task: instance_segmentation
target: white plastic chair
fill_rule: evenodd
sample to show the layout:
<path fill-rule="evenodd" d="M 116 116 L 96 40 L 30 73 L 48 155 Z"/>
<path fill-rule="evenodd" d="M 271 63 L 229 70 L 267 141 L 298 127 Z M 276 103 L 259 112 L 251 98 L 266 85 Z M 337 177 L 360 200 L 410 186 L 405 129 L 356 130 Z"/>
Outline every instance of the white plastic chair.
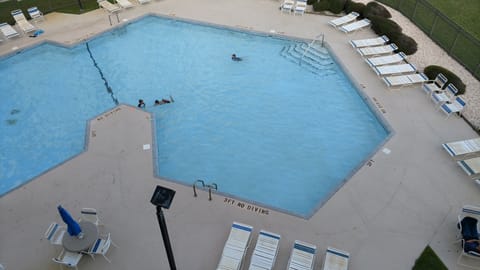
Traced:
<path fill-rule="evenodd" d="M 92 246 L 86 253 L 92 257 L 92 259 L 94 259 L 94 255 L 98 254 L 103 256 L 110 264 L 112 262 L 111 261 L 106 255 L 111 245 L 115 246 L 117 248 L 119 247 L 112 241 L 110 233 L 108 233 L 108 234 L 104 236 L 97 239 Z"/>
<path fill-rule="evenodd" d="M 480 253 L 472 251 L 465 251 L 464 247 L 465 243 L 464 239 L 460 239 L 462 243 L 462 248 L 460 252 L 459 256 L 457 260 L 457 264 L 470 268 L 479 269 L 480 265 Z M 462 221 L 465 217 L 469 217 L 473 218 L 477 220 L 477 233 L 480 229 L 480 206 L 468 205 L 464 205 L 461 212 L 458 216 L 458 237 L 463 238 L 462 233 Z M 477 264 L 473 265 L 466 263 L 465 257 L 470 261 L 477 260 Z"/>
<path fill-rule="evenodd" d="M 97 213 L 97 210 L 93 208 L 82 208 L 81 212 L 81 216 L 80 220 L 83 221 L 87 221 L 92 223 L 96 225 L 97 226 L 103 226 L 103 224 L 101 223 Z"/>
<path fill-rule="evenodd" d="M 297 0 L 294 7 L 294 15 L 299 14 L 299 15 L 303 15 L 305 12 L 307 7 L 307 3 L 306 0 Z"/>
<path fill-rule="evenodd" d="M 346 270 L 348 269 L 349 257 L 350 257 L 349 253 L 341 250 L 330 247 L 328 247 L 325 256 L 322 269 L 325 270 Z"/>
<path fill-rule="evenodd" d="M 231 227 L 230 233 L 223 250 L 222 255 L 216 270 L 240 270 L 242 266 L 247 248 L 248 248 L 253 228 L 252 226 L 234 222 Z"/>
<path fill-rule="evenodd" d="M 451 100 L 455 96 L 458 91 L 456 87 L 451 83 L 450 83 L 446 86 L 448 87 L 444 90 L 439 91 L 435 92 L 434 90 L 431 95 L 431 99 L 435 104 L 440 106 L 441 105 L 446 102 Z"/>
<path fill-rule="evenodd" d="M 334 19 L 330 21 L 328 23 L 334 27 L 338 27 L 345 24 L 349 23 L 355 20 L 359 15 L 360 14 L 356 12 L 352 12 L 342 17 Z"/>
<path fill-rule="evenodd" d="M 83 254 L 74 252 L 70 252 L 63 249 L 57 258 L 51 258 L 54 262 L 59 264 L 62 270 L 64 265 L 65 266 L 78 270 L 78 264 L 82 258 Z"/>
<path fill-rule="evenodd" d="M 66 231 L 66 229 L 64 226 L 60 226 L 57 222 L 52 222 L 48 228 L 44 235 L 44 238 L 48 240 L 52 245 L 57 245 L 61 246 L 62 245 L 62 241 Z"/>
<path fill-rule="evenodd" d="M 282 12 L 286 12 L 291 13 L 293 8 L 294 8 L 295 2 L 296 1 L 290 0 L 284 0 L 284 1 L 281 6 L 281 10 Z"/>
<path fill-rule="evenodd" d="M 443 88 L 447 82 L 448 79 L 441 73 L 439 73 L 433 81 L 429 81 L 428 83 L 423 84 L 422 88 L 426 94 L 431 95 L 435 92 L 442 91 Z"/>
<path fill-rule="evenodd" d="M 460 97 L 456 97 L 452 102 L 448 102 L 444 103 L 440 106 L 440 108 L 446 115 L 447 113 L 447 118 L 451 116 L 452 114 L 457 113 L 461 114 L 466 105 L 466 102 Z"/>

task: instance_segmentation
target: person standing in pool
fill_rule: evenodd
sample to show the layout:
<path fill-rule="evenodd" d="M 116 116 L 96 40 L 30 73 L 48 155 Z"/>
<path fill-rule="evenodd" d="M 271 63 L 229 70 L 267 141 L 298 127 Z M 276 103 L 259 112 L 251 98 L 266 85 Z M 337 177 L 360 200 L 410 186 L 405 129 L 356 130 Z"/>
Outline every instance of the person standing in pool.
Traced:
<path fill-rule="evenodd" d="M 140 99 L 139 98 L 137 107 L 140 108 L 145 108 L 145 104 L 143 100 L 144 99 Z"/>
<path fill-rule="evenodd" d="M 236 56 L 236 54 L 232 54 L 231 59 L 234 61 L 242 61 L 242 58 Z"/>
<path fill-rule="evenodd" d="M 170 100 L 166 99 L 163 99 L 159 101 L 160 100 L 155 100 L 154 102 L 154 106 L 161 105 L 174 102 L 173 98 L 171 97 L 173 96 L 170 96 Z"/>

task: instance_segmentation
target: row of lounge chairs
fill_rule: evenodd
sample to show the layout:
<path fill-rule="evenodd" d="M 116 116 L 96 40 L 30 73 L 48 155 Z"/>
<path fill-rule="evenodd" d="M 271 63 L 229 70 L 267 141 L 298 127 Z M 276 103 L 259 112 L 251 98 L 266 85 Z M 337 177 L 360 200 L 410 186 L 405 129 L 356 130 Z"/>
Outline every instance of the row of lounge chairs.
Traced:
<path fill-rule="evenodd" d="M 295 15 L 302 15 L 305 13 L 307 6 L 307 1 L 305 0 L 295 0 L 297 1 L 291 0 L 283 0 L 285 1 L 281 4 L 280 9 L 283 13 L 287 13 Z"/>
<path fill-rule="evenodd" d="M 234 222 L 231 227 L 230 233 L 226 242 L 218 265 L 217 270 L 237 270 L 241 269 L 250 243 L 253 227 L 245 224 Z M 259 233 L 256 245 L 253 251 L 248 269 L 251 270 L 264 270 L 273 269 L 278 252 L 281 236 L 277 234 L 263 230 L 262 229 Z M 287 266 L 287 270 L 310 270 L 314 269 L 315 259 L 317 251 L 317 246 L 308 243 L 296 240 L 293 247 Z M 348 270 L 349 253 L 328 246 L 323 264 L 323 270 Z"/>
<path fill-rule="evenodd" d="M 37 27 L 30 23 L 25 16 L 22 10 L 18 9 L 11 11 L 11 14 L 14 19 L 16 24 L 23 34 L 26 34 L 37 30 Z M 5 38 L 8 39 L 20 36 L 20 33 L 13 27 L 7 23 L 0 23 L 0 31 Z M 36 7 L 32 7 L 27 10 L 30 17 L 33 21 L 44 20 L 43 13 Z"/>
<path fill-rule="evenodd" d="M 358 16 L 359 18 L 359 13 L 355 12 L 352 12 L 344 16 L 330 21 L 329 24 L 334 27 L 345 33 L 351 33 L 364 28 L 368 27 L 371 23 L 369 19 L 365 18 L 360 20 L 356 20 Z"/>

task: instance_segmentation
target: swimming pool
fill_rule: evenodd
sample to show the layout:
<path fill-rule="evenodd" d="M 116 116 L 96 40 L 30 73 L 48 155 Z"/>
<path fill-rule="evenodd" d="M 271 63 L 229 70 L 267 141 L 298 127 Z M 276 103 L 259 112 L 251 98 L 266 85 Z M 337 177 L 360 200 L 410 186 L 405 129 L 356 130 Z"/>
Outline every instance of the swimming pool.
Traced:
<path fill-rule="evenodd" d="M 139 97 L 146 101 L 148 111 L 155 115 L 156 145 L 158 154 L 156 172 L 160 176 L 190 185 L 198 178 L 217 185 L 220 192 L 302 216 L 308 216 L 337 190 L 365 158 L 369 156 L 389 134 L 331 57 L 320 48 L 309 58 L 302 57 L 304 46 L 303 42 L 155 17 L 148 17 L 90 41 L 71 49 L 60 48 L 46 44 L 2 60 L 0 70 L 9 80 L 1 86 L 0 97 L 4 105 L 0 109 L 3 130 L 0 139 L 0 147 L 8 150 L 1 153 L 0 194 L 5 193 L 31 178 L 82 151 L 84 142 L 86 120 L 114 106 L 117 102 L 135 105 Z M 175 98 L 175 103 L 153 107 L 153 100 L 171 96 Z M 108 89 L 93 64 L 90 53 L 108 83 Z M 229 60 L 233 52 L 244 59 L 237 63 Z M 29 78 L 26 74 L 36 74 L 36 78 Z"/>

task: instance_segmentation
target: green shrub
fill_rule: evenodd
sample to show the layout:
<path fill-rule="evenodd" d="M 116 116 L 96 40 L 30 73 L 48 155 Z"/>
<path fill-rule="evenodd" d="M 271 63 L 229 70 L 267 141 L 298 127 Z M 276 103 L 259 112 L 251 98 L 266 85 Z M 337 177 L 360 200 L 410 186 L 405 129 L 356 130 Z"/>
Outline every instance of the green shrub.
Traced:
<path fill-rule="evenodd" d="M 313 5 L 319 1 L 317 0 L 307 0 L 307 5 Z"/>
<path fill-rule="evenodd" d="M 372 16 L 368 19 L 370 19 L 372 24 L 372 29 L 378 36 L 385 35 L 390 38 L 396 34 L 397 34 L 402 32 L 402 28 L 395 22 L 393 20 L 378 16 Z"/>
<path fill-rule="evenodd" d="M 400 32 L 395 32 L 390 34 L 390 36 L 386 35 L 389 37 L 390 41 L 396 44 L 399 49 L 398 50 L 403 52 L 407 55 L 411 55 L 417 52 L 418 47 L 416 41 L 412 38 Z"/>
<path fill-rule="evenodd" d="M 329 4 L 329 11 L 331 11 L 333 13 L 337 14 L 341 13 L 344 9 L 345 8 L 346 0 L 328 0 Z"/>
<path fill-rule="evenodd" d="M 431 66 L 427 66 L 424 70 L 425 75 L 426 74 L 429 79 L 434 80 L 436 76 L 440 73 L 442 73 L 448 80 L 447 84 L 452 83 L 458 90 L 457 96 L 458 95 L 462 95 L 464 94 L 466 90 L 466 86 L 460 78 L 452 72 L 447 69 L 440 66 L 433 65 L 429 65 Z"/>
<path fill-rule="evenodd" d="M 313 10 L 318 12 L 320 11 L 324 11 L 329 10 L 329 2 L 325 1 L 319 1 L 321 2 L 317 2 L 313 4 Z"/>
<path fill-rule="evenodd" d="M 350 0 L 347 0 L 345 7 L 345 13 L 356 12 L 360 14 L 360 17 L 363 17 L 364 9 L 365 11 L 366 5 L 362 3 L 360 3 L 354 2 Z"/>
<path fill-rule="evenodd" d="M 391 15 L 389 11 L 382 5 L 376 2 L 369 2 L 366 6 L 363 12 L 363 16 L 367 18 L 369 18 L 372 16 L 378 16 L 386 18 L 391 18 Z"/>

